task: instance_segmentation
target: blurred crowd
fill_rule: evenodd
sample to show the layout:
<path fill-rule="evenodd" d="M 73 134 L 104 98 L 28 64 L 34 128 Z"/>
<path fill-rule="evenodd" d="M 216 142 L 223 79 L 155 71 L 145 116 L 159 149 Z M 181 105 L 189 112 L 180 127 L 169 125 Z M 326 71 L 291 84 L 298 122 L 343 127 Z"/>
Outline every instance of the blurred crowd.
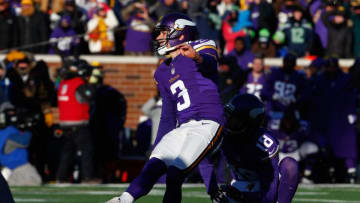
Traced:
<path fill-rule="evenodd" d="M 219 52 L 226 54 L 241 54 L 238 49 L 234 50 L 237 41 L 242 40 L 245 44 L 243 49 L 248 52 L 241 58 L 247 58 L 256 53 L 261 53 L 268 57 L 283 56 L 289 51 L 295 52 L 300 57 L 313 55 L 322 56 L 331 56 L 335 55 L 340 58 L 360 57 L 360 0 L 207 0 L 80 0 L 0 0 L 0 31 L 2 35 L 0 42 L 0 50 L 5 51 L 17 47 L 33 53 L 43 53 L 69 55 L 89 54 L 152 55 L 152 28 L 161 17 L 170 12 L 179 12 L 187 14 L 195 21 L 199 30 L 199 38 L 216 40 L 219 45 Z"/>
<path fill-rule="evenodd" d="M 99 183 L 106 175 L 112 162 L 118 160 L 120 149 L 119 143 L 123 133 L 127 106 L 125 98 L 122 93 L 108 85 L 103 84 L 104 74 L 103 67 L 95 60 L 91 64 L 84 60 L 71 57 L 64 58 L 61 65 L 53 75 L 49 74 L 48 65 L 42 60 L 35 60 L 30 52 L 11 51 L 0 65 L 0 160 L 1 172 L 10 185 L 38 185 L 42 183 L 51 181 L 64 182 L 76 182 Z M 58 108 L 59 118 L 55 121 L 54 107 Z"/>

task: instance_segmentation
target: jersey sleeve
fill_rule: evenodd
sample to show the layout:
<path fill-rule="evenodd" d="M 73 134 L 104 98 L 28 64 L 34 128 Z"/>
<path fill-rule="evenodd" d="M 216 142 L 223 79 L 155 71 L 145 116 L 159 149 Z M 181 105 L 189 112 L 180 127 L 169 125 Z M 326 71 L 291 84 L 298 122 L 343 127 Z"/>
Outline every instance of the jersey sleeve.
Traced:
<path fill-rule="evenodd" d="M 198 43 L 193 44 L 193 49 L 194 47 L 195 51 L 199 53 L 203 59 L 203 62 L 200 64 L 198 64 L 199 71 L 206 77 L 212 79 L 216 84 L 217 82 L 218 69 L 217 71 L 218 63 L 218 56 L 217 52 L 216 43 L 212 40 L 200 40 L 196 42 Z"/>
<path fill-rule="evenodd" d="M 164 135 L 165 135 L 176 127 L 176 112 L 175 107 L 172 101 L 171 100 L 171 96 L 166 90 L 161 83 L 161 82 L 157 76 L 157 74 L 155 74 L 155 78 L 161 98 L 162 98 L 162 108 L 159 126 L 156 139 L 154 144 L 154 148 L 157 145 Z"/>

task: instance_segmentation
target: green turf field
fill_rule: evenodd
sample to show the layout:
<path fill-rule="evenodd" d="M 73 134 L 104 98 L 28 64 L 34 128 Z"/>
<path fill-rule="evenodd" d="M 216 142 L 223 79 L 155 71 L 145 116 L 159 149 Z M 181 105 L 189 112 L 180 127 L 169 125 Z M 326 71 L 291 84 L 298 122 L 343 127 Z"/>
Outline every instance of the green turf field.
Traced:
<path fill-rule="evenodd" d="M 11 189 L 16 202 L 23 203 L 46 202 L 53 203 L 102 203 L 123 191 L 127 185 L 71 185 L 61 184 L 59 185 L 49 185 L 37 187 L 12 187 Z M 360 185 L 317 185 L 309 186 L 301 185 L 298 190 L 293 203 L 300 203 L 360 203 Z M 211 203 L 202 184 L 198 185 L 190 184 L 192 185 L 184 185 L 183 194 L 183 203 Z M 152 203 L 161 202 L 164 191 L 164 186 L 159 185 L 152 190 L 149 195 L 136 202 L 140 203 Z"/>

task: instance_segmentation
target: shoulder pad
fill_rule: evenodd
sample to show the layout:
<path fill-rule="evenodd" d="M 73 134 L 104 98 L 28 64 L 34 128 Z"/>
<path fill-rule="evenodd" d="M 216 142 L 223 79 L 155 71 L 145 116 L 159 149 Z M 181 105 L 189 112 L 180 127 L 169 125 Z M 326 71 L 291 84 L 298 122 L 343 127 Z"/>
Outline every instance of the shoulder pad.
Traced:
<path fill-rule="evenodd" d="M 263 133 L 262 134 L 259 138 L 258 138 L 256 146 L 257 147 L 262 151 L 265 153 L 262 159 L 264 160 L 273 158 L 274 157 L 278 154 L 279 150 L 279 143 L 277 139 L 269 133 L 267 132 Z"/>
<path fill-rule="evenodd" d="M 209 48 L 211 49 L 218 50 L 216 49 L 216 45 L 215 41 L 211 40 L 202 39 L 198 40 L 190 42 L 189 43 L 198 53 L 201 50 Z"/>

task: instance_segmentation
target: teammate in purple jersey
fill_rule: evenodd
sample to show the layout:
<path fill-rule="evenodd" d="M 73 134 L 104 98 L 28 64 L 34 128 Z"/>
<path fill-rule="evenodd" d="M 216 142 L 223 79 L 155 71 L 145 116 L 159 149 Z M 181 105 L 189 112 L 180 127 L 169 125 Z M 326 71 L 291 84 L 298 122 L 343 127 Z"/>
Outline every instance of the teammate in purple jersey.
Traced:
<path fill-rule="evenodd" d="M 290 203 L 296 191 L 298 183 L 298 166 L 296 161 L 292 158 L 286 157 L 279 164 L 279 159 L 278 155 L 279 149 L 279 143 L 275 137 L 266 129 L 261 127 L 264 119 L 265 111 L 263 103 L 254 95 L 246 94 L 239 94 L 225 107 L 225 111 L 227 118 L 227 123 L 224 130 L 223 142 L 221 148 L 228 162 L 232 171 L 233 179 L 230 185 L 222 186 L 217 196 L 224 197 L 222 202 L 239 203 Z"/>
<path fill-rule="evenodd" d="M 309 139 L 309 126 L 307 122 L 299 119 L 298 112 L 293 110 L 287 110 L 284 114 L 283 118 L 281 119 L 280 128 L 279 130 L 273 131 L 273 135 L 278 139 L 280 143 L 280 147 L 279 158 L 280 161 L 286 157 L 291 157 L 298 161 L 303 161 L 305 164 L 304 176 L 302 180 L 303 183 L 313 183 L 310 176 L 312 175 L 312 168 L 318 159 L 318 156 L 320 151 L 318 145 Z"/>
<path fill-rule="evenodd" d="M 181 202 L 181 187 L 187 174 L 207 155 L 221 138 L 221 133 L 225 118 L 222 105 L 215 82 L 217 74 L 217 61 L 216 48 L 213 42 L 205 40 L 192 43 L 196 38 L 197 32 L 195 24 L 190 18 L 182 14 L 173 13 L 165 16 L 156 27 L 157 34 L 154 34 L 158 43 L 157 53 L 161 55 L 169 55 L 170 57 L 162 63 L 156 71 L 154 76 L 163 101 L 161 118 L 155 147 L 148 161 L 139 175 L 130 185 L 128 189 L 120 196 L 112 199 L 107 203 L 130 203 L 147 194 L 162 174 L 166 174 L 166 189 L 163 202 L 176 203 Z M 214 48 L 214 53 L 200 53 L 201 49 Z"/>
<path fill-rule="evenodd" d="M 332 57 L 327 60 L 325 70 L 314 82 L 314 87 L 311 93 L 313 109 L 316 111 L 310 119 L 312 126 L 311 135 L 321 148 L 324 148 L 330 150 L 335 158 L 343 161 L 347 171 L 347 176 L 345 182 L 354 183 L 356 179 L 356 163 L 358 150 L 355 126 L 357 118 L 356 105 L 358 98 L 355 81 L 359 81 L 359 76 L 343 73 L 339 66 L 338 59 Z M 333 173 L 335 163 L 330 163 L 329 172 Z"/>
<path fill-rule="evenodd" d="M 304 89 L 305 83 L 305 76 L 295 70 L 296 62 L 296 55 L 289 53 L 284 57 L 283 64 L 283 68 L 273 69 L 271 73 L 266 77 L 266 81 L 260 95 L 262 100 L 265 102 L 267 107 L 268 125 L 269 130 L 278 130 L 280 125 L 280 121 L 282 117 L 285 110 L 295 107 L 299 102 L 303 96 Z"/>
<path fill-rule="evenodd" d="M 264 85 L 265 81 L 264 70 L 264 66 L 263 57 L 261 56 L 255 56 L 253 63 L 252 71 L 248 74 L 247 80 L 246 82 L 240 90 L 240 93 L 245 93 L 252 94 L 260 98 L 260 93 Z"/>

